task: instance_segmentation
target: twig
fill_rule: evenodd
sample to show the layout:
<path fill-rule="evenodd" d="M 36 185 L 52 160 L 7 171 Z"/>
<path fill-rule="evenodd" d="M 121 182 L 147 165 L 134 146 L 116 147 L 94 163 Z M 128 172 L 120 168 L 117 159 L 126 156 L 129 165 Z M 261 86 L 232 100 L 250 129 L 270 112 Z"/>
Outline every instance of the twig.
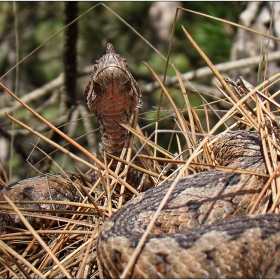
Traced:
<path fill-rule="evenodd" d="M 19 98 L 15 95 L 7 88 L 0 82 L 0 86 L 15 99 L 24 107 L 27 109 L 35 116 L 40 120 L 50 127 L 50 128 L 61 136 L 67 141 L 77 148 L 91 159 L 97 164 L 100 166 L 104 169 L 105 169 L 105 165 L 88 151 L 76 142 L 61 131 L 49 122 L 46 120 L 30 107 L 26 104 Z M 108 170 L 110 174 L 111 175 L 127 188 L 134 194 L 138 195 L 138 192 L 123 180 L 116 175 L 112 170 Z M 17 121 L 21 126 L 25 125 L 10 116 L 9 117 L 14 120 L 12 121 Z M 8 116 L 7 113 L 6 116 Z"/>
<path fill-rule="evenodd" d="M 23 223 L 28 229 L 28 230 L 32 232 L 33 235 L 44 249 L 45 249 L 49 256 L 50 256 L 67 278 L 71 279 L 72 278 L 69 273 L 68 273 L 60 262 L 52 252 L 47 245 L 29 223 L 27 220 L 18 209 L 14 203 L 5 195 L 4 196 L 5 198 L 10 205 L 14 210 L 20 219 Z"/>

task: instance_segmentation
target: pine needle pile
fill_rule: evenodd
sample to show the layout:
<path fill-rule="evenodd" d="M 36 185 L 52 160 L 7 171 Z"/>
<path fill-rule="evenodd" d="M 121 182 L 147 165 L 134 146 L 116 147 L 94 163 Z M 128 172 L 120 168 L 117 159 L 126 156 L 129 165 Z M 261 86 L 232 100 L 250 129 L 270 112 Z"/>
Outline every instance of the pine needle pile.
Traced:
<path fill-rule="evenodd" d="M 20 228 L 5 226 L 0 237 L 0 278 L 103 278 L 103 272 L 98 261 L 96 249 L 96 241 L 99 229 L 105 221 L 129 200 L 140 192 L 142 187 L 132 188 L 125 183 L 126 170 L 130 165 L 137 169 L 133 162 L 124 156 L 119 159 L 121 174 L 110 171 L 110 155 L 104 163 L 72 139 L 58 130 L 38 113 L 23 102 L 1 83 L 1 87 L 42 122 L 57 133 L 86 156 L 88 160 L 80 158 L 20 121 L 6 113 L 7 117 L 65 154 L 88 167 L 89 171 L 83 174 L 77 167 L 77 173 L 73 175 L 64 170 L 58 175 L 45 174 L 57 183 L 75 189 L 76 195 L 75 201 L 28 201 L 22 202 L 12 201 L 7 197 L 0 204 L 0 214 L 14 213 L 24 226 Z M 242 129 L 259 133 L 261 138 L 268 172 L 268 181 L 251 211 L 255 213 L 256 206 L 264 195 L 271 196 L 270 203 L 263 207 L 262 212 L 279 212 L 278 206 L 280 183 L 277 174 L 280 166 L 277 159 L 279 152 L 280 122 L 278 117 L 280 106 L 275 99 L 279 92 L 270 92 L 270 87 L 279 80 L 280 74 L 275 75 L 256 86 L 249 84 L 243 77 L 236 81 L 228 77 L 222 76 L 210 60 L 192 38 L 186 29 L 182 27 L 185 35 L 202 57 L 217 79 L 215 85 L 222 97 L 217 97 L 216 102 L 209 103 L 203 98 L 199 106 L 192 107 L 186 87 L 187 82 L 170 59 L 167 64 L 173 67 L 185 104 L 179 107 L 173 99 L 166 85 L 167 81 L 163 82 L 150 66 L 146 64 L 170 106 L 165 110 L 163 115 L 158 113 L 153 125 L 157 127 L 166 117 L 173 122 L 173 130 L 168 127 L 155 129 L 149 137 L 145 134 L 145 128 L 137 126 L 127 128 L 133 137 L 138 147 L 137 157 L 141 159 L 146 167 L 142 172 L 148 176 L 153 184 L 174 180 L 183 167 L 185 175 L 216 169 L 237 172 L 228 167 L 218 166 L 211 152 L 211 146 L 217 137 L 232 130 Z M 177 153 L 171 152 L 169 148 L 160 146 L 157 141 L 161 134 L 169 135 L 169 143 L 176 141 Z M 215 105 L 220 102 L 227 105 L 229 109 L 225 112 L 215 111 Z M 53 205 L 53 211 L 34 207 L 39 204 Z M 220 119 L 212 128 L 209 121 L 214 115 Z M 36 221 L 38 229 L 31 225 L 27 217 L 33 217 Z M 145 116 L 145 112 L 141 112 L 140 117 Z"/>

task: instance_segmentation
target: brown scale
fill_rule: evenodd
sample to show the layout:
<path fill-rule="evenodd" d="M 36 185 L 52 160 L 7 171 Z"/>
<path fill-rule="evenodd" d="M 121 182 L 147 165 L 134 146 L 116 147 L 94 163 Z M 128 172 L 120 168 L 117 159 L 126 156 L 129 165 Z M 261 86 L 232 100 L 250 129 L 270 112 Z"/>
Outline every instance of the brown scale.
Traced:
<path fill-rule="evenodd" d="M 142 108 L 141 91 L 137 83 L 129 70 L 126 60 L 119 55 L 115 53 L 113 45 L 109 43 L 106 49 L 106 54 L 96 61 L 92 76 L 84 92 L 84 94 L 89 110 L 96 115 L 99 122 L 101 139 L 99 143 L 99 151 L 102 158 L 104 153 L 111 154 L 120 158 L 120 156 L 128 137 L 128 133 L 126 129 L 119 125 L 119 123 L 129 125 L 132 116 L 136 108 Z M 136 189 L 139 185 L 144 174 L 130 167 L 127 177 L 127 182 Z M 114 171 L 118 162 L 114 160 L 110 168 Z M 133 164 L 143 167 L 140 160 L 136 159 Z M 134 152 L 132 156 L 136 154 Z"/>
<path fill-rule="evenodd" d="M 125 59 L 116 54 L 112 44 L 108 44 L 105 55 L 98 60 L 96 62 L 92 76 L 84 92 L 85 97 L 89 108 L 96 116 L 99 122 L 101 138 L 99 145 L 101 156 L 105 152 L 119 157 L 121 153 L 128 136 L 127 130 L 120 126 L 119 123 L 128 124 L 135 109 L 142 107 L 141 90 L 131 74 Z M 63 174 L 57 174 L 50 176 L 40 176 L 20 181 L 0 190 L 0 201 L 5 201 L 4 194 L 14 201 L 50 200 L 79 202 L 81 198 L 77 189 L 73 184 L 83 184 L 83 178 L 78 174 L 68 174 L 70 181 Z M 22 223 L 16 215 L 8 214 L 4 210 L 0 215 L 0 235 L 2 230 L 3 225 L 22 227 Z M 127 178 L 127 182 L 135 188 L 139 187 L 142 177 L 142 173 L 134 169 L 130 168 Z M 32 217 L 26 217 L 34 228 L 38 228 L 42 220 Z M 54 209 L 50 204 L 34 204 L 32 206 L 35 212 L 36 209 Z M 25 204 L 21 204 L 17 207 L 30 209 L 31 205 Z M 89 175 L 87 179 L 91 184 L 95 180 L 94 176 Z M 136 159 L 134 164 L 142 166 L 140 160 Z M 110 168 L 115 169 L 117 162 L 115 160 Z M 65 209 L 64 205 L 56 208 L 57 209 Z"/>
<path fill-rule="evenodd" d="M 280 216 L 276 214 L 270 214 L 251 216 L 247 215 L 252 207 L 264 185 L 266 180 L 257 176 L 248 174 L 238 174 L 222 171 L 207 171 L 181 178 L 155 222 L 137 259 L 127 277 L 138 278 L 255 278 L 280 278 L 280 232 Z M 167 183 L 160 186 L 152 188 L 129 202 L 105 222 L 99 234 L 97 245 L 98 256 L 108 277 L 119 278 L 130 259 L 133 252 L 169 187 L 171 183 Z M 266 167 L 262 150 L 262 143 L 258 133 L 250 133 L 243 131 L 229 132 L 213 144 L 212 149 L 216 159 L 220 165 L 267 173 Z M 267 202 L 268 197 L 264 197 L 258 206 L 257 211 Z"/>
<path fill-rule="evenodd" d="M 19 181 L 0 190 L 0 201 L 5 201 L 4 194 L 14 202 L 45 201 L 65 201 L 78 202 L 82 200 L 73 184 L 81 180 L 77 174 L 68 174 L 68 178 L 60 173 L 55 175 L 45 175 L 31 178 Z M 32 213 L 36 213 L 36 210 L 71 210 L 71 208 L 65 205 L 49 204 L 42 203 L 38 204 L 30 204 L 32 203 L 25 204 L 17 203 L 17 207 L 27 209 L 33 209 Z M 24 227 L 18 216 L 13 214 L 7 214 L 5 210 L 0 211 L 0 234 L 1 234 L 3 226 L 20 227 Z M 27 215 L 26 217 L 30 224 L 37 230 L 44 222 L 44 219 L 30 216 Z M 41 214 L 43 213 L 37 212 Z"/>

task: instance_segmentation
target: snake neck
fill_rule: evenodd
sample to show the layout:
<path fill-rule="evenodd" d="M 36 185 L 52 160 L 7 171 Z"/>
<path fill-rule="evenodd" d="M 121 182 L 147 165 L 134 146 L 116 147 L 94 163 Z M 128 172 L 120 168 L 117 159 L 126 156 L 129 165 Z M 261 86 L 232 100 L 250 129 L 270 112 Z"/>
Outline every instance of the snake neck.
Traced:
<path fill-rule="evenodd" d="M 122 112 L 121 114 L 107 115 L 98 116 L 98 122 L 99 120 L 101 138 L 99 144 L 99 150 L 102 157 L 104 156 L 104 152 L 119 157 L 121 153 L 125 143 L 128 137 L 128 133 L 126 129 L 119 125 L 119 123 L 125 124 L 129 124 L 130 115 Z"/>

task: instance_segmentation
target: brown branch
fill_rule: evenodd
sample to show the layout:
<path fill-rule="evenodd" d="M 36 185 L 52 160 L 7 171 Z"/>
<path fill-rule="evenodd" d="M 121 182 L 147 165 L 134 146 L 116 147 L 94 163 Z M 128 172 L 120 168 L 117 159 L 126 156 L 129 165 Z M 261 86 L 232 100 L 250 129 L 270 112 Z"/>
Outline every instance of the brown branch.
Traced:
<path fill-rule="evenodd" d="M 76 55 L 77 55 L 76 48 L 77 41 L 78 35 L 78 22 L 76 21 L 70 25 L 66 30 L 65 28 L 64 45 L 63 57 L 64 65 L 64 71 L 65 75 L 64 80 L 64 90 L 63 95 L 64 103 L 68 109 L 69 108 L 76 103 L 77 98 L 76 89 L 77 68 Z M 66 26 L 67 25 L 77 18 L 78 8 L 78 3 L 75 1 L 65 2 L 64 11 L 65 18 L 64 22 Z"/>

